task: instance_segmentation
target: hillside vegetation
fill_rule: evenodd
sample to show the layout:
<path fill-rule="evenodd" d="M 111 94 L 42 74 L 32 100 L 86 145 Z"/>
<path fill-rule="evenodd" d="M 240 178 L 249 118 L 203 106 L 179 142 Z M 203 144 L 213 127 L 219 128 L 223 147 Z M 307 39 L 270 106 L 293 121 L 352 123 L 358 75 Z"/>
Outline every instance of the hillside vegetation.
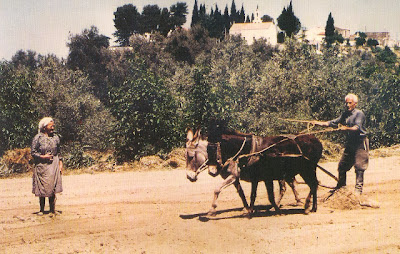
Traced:
<path fill-rule="evenodd" d="M 262 40 L 257 41 L 249 47 L 240 37 L 230 37 L 220 41 L 210 38 L 202 27 L 194 27 L 189 30 L 177 30 L 168 37 L 154 33 L 149 41 L 137 35 L 130 38 L 131 50 L 109 50 L 95 26 L 70 39 L 70 53 L 68 59 L 59 59 L 52 55 L 42 56 L 30 51 L 18 51 L 11 61 L 0 61 L 0 156 L 8 150 L 28 147 L 37 130 L 37 124 L 43 116 L 55 117 L 57 133 L 61 136 L 66 166 L 72 168 L 87 167 L 95 164 L 96 158 L 85 153 L 89 151 L 109 152 L 108 160 L 119 163 L 138 160 L 144 156 L 156 155 L 164 159 L 171 150 L 183 146 L 187 128 L 206 128 L 211 120 L 224 120 L 231 128 L 260 135 L 273 135 L 281 133 L 296 133 L 306 128 L 304 124 L 283 121 L 279 118 L 330 120 L 337 117 L 344 108 L 344 96 L 351 91 L 360 97 L 359 107 L 366 113 L 372 148 L 395 145 L 400 143 L 400 78 L 399 59 L 393 50 L 376 48 L 371 49 L 333 46 L 325 49 L 320 53 L 306 43 L 288 39 L 279 47 L 272 47 Z M 327 133 L 320 138 L 339 143 L 343 137 L 340 133 Z"/>

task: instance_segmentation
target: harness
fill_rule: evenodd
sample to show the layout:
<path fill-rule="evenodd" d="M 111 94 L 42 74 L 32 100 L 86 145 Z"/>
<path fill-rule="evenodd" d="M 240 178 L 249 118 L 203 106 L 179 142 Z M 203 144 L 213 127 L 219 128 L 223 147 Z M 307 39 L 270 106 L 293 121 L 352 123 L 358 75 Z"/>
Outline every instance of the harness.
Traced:
<path fill-rule="evenodd" d="M 298 150 L 298 153 L 286 154 L 281 153 L 276 155 L 279 157 L 291 157 L 293 158 L 298 157 L 302 157 L 310 161 L 310 159 L 304 155 L 304 154 L 298 143 L 294 141 L 299 135 L 287 135 L 283 136 L 284 138 L 279 141 L 268 146 L 259 151 L 255 151 L 259 148 L 262 141 L 262 137 L 260 137 L 253 135 L 252 138 L 251 150 L 250 153 L 246 154 L 239 155 L 242 151 L 247 140 L 247 138 L 245 137 L 240 149 L 238 151 L 234 156 L 226 160 L 225 164 L 229 162 L 229 161 L 233 161 L 237 164 L 240 159 L 254 156 L 262 154 L 272 148 L 286 141 L 293 140 Z M 222 162 L 222 158 L 220 146 L 220 142 L 215 143 L 209 143 L 209 147 L 216 147 L 216 164 L 221 168 L 225 166 Z M 208 151 L 209 157 L 211 157 L 209 152 Z M 212 160 L 208 160 L 209 163 Z M 301 136 L 305 134 L 300 134 Z"/>
<path fill-rule="evenodd" d="M 220 142 L 212 143 L 209 142 L 207 147 L 208 159 L 209 157 L 208 161 L 211 162 L 211 165 L 215 165 L 220 166 L 222 167 L 222 159 L 221 148 L 221 144 Z M 215 160 L 215 164 L 214 163 Z"/>
<path fill-rule="evenodd" d="M 235 155 L 227 160 L 225 163 L 229 161 L 234 161 L 236 164 L 242 158 L 244 158 L 262 154 L 272 148 L 286 141 L 293 140 L 298 149 L 298 153 L 284 154 L 285 153 L 277 154 L 280 157 L 293 157 L 291 158 L 302 157 L 309 161 L 311 161 L 303 152 L 299 145 L 295 140 L 298 136 L 309 135 L 317 133 L 332 131 L 337 131 L 337 129 L 331 129 L 323 131 L 317 131 L 313 133 L 303 133 L 296 135 L 285 135 L 281 137 L 285 137 L 277 142 L 259 151 L 256 151 L 260 144 L 262 138 L 254 135 L 252 137 L 252 146 L 251 150 L 249 154 L 245 154 L 239 155 L 242 151 L 247 140 L 245 136 L 241 147 Z M 220 168 L 225 167 L 222 163 L 221 144 L 220 142 L 212 143 L 208 142 L 207 151 L 209 157 L 200 167 L 196 172 L 196 175 L 203 171 L 209 165 L 216 165 Z M 317 164 L 316 166 L 321 169 L 325 173 L 329 175 L 329 176 L 337 181 L 337 177 L 324 168 Z M 321 185 L 323 187 L 327 187 L 325 186 Z M 326 188 L 331 188 L 330 186 Z"/>
<path fill-rule="evenodd" d="M 195 172 L 195 174 L 196 176 L 206 169 L 208 165 L 209 159 L 207 159 L 203 162 L 203 163 Z M 192 152 L 194 153 L 193 156 L 195 156 L 198 152 L 204 155 L 206 157 L 204 158 L 208 158 L 208 155 L 207 150 L 205 153 L 203 150 L 195 148 L 197 149 Z"/>
<path fill-rule="evenodd" d="M 207 158 L 204 163 L 195 171 L 195 175 L 197 176 L 198 175 L 208 167 L 208 164 L 207 164 L 209 160 Z"/>

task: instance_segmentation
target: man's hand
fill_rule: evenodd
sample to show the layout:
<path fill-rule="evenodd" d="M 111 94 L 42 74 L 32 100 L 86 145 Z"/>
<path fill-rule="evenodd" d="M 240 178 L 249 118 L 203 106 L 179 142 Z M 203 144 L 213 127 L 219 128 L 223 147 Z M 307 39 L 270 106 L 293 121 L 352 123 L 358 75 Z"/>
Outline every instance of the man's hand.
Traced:
<path fill-rule="evenodd" d="M 359 128 L 357 125 L 350 127 L 342 125 L 339 125 L 338 128 L 339 130 L 346 131 L 357 131 Z"/>

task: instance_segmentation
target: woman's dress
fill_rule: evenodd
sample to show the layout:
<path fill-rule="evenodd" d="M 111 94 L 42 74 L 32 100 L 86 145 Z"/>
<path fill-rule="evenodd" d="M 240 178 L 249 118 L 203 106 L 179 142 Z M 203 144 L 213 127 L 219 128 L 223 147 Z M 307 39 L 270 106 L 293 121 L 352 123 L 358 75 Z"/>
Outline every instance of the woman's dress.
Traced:
<path fill-rule="evenodd" d="M 31 149 L 31 153 L 35 163 L 33 174 L 33 179 L 32 192 L 35 196 L 44 197 L 50 197 L 55 195 L 55 193 L 63 192 L 62 183 L 62 179 L 60 170 L 59 165 L 60 158 L 59 154 L 60 148 L 60 140 L 57 135 L 49 136 L 42 133 L 38 133 L 33 139 Z M 53 160 L 45 160 L 40 158 L 40 155 L 44 155 L 50 152 L 53 156 Z"/>

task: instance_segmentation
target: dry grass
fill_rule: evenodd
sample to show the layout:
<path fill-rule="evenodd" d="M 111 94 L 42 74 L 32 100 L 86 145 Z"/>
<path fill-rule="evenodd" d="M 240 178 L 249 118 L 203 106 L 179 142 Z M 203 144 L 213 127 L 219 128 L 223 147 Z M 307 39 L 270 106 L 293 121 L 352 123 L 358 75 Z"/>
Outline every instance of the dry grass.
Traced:
<path fill-rule="evenodd" d="M 324 201 L 323 204 L 328 207 L 335 209 L 344 210 L 349 210 L 360 209 L 361 207 L 360 202 L 360 198 L 356 196 L 353 192 L 346 187 L 343 187 L 331 193 L 328 193 L 328 197 L 324 197 Z"/>
<path fill-rule="evenodd" d="M 3 176 L 8 176 L 15 173 L 24 173 L 28 172 L 32 170 L 32 164 L 30 163 L 32 159 L 31 153 L 31 149 L 29 148 L 24 148 L 22 149 L 18 149 L 10 150 L 6 151 L 0 161 L 0 176 L 5 177 Z"/>
<path fill-rule="evenodd" d="M 329 141 L 324 140 L 320 141 L 322 142 L 324 148 L 322 158 L 323 161 L 335 161 L 339 160 L 341 156 L 344 149 L 340 144 L 333 143 Z M 400 145 L 393 145 L 395 146 L 387 147 L 382 147 L 377 149 L 371 150 L 369 151 L 370 158 L 388 157 L 395 156 L 400 156 Z"/>
<path fill-rule="evenodd" d="M 369 198 L 370 197 L 363 195 L 365 194 L 359 195 L 356 194 L 347 187 L 343 187 L 339 189 L 328 193 L 323 198 L 323 205 L 330 208 L 338 210 L 352 210 L 366 208 L 368 207 L 373 208 L 381 208 L 378 202 Z"/>
<path fill-rule="evenodd" d="M 400 145 L 396 145 L 389 147 L 385 147 L 377 149 L 370 151 L 370 157 L 374 158 L 385 157 L 396 156 L 400 156 Z"/>
<path fill-rule="evenodd" d="M 126 162 L 120 165 L 117 165 L 112 158 L 112 152 L 100 153 L 95 151 L 91 151 L 85 152 L 89 155 L 96 160 L 96 164 L 92 166 L 87 168 L 73 169 L 69 169 L 65 171 L 65 175 L 74 174 L 79 174 L 86 173 L 93 174 L 106 171 L 110 172 L 133 171 L 152 171 L 169 170 L 179 168 L 184 168 L 186 164 L 184 155 L 186 150 L 183 148 L 177 148 L 172 151 L 167 155 L 165 160 L 159 157 L 161 156 L 154 155 L 143 157 L 138 161 L 130 162 Z"/>

